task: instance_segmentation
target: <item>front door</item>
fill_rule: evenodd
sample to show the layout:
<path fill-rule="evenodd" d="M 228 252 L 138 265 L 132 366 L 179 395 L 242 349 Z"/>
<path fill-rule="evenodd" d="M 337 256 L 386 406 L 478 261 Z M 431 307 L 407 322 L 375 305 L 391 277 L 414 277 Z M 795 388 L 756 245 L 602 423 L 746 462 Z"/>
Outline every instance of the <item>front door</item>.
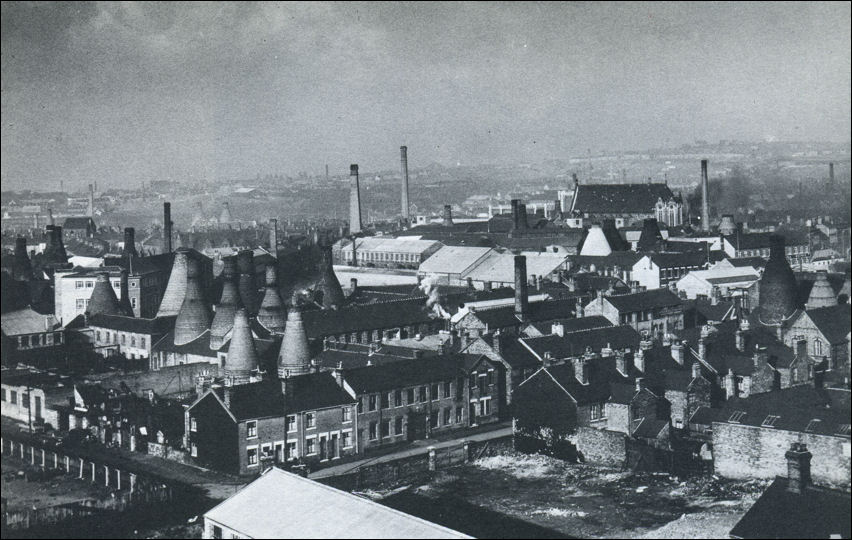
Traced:
<path fill-rule="evenodd" d="M 278 463 L 283 463 L 286 461 L 286 457 L 284 453 L 284 445 L 281 443 L 275 443 L 275 461 Z"/>
<path fill-rule="evenodd" d="M 320 460 L 323 461 L 328 459 L 328 453 L 327 436 L 321 436 L 319 440 Z"/>
<path fill-rule="evenodd" d="M 339 448 L 338 439 L 339 438 L 338 434 L 332 434 L 330 441 L 330 454 L 332 458 L 340 458 L 340 452 Z"/>

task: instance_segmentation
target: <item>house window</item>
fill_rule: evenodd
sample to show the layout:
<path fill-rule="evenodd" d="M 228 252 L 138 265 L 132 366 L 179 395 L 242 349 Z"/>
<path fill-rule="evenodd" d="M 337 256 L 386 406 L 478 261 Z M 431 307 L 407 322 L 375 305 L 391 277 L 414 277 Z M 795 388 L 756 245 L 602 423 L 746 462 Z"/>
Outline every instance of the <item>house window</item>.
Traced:
<path fill-rule="evenodd" d="M 121 344 L 124 345 L 126 344 L 126 334 L 122 334 L 121 337 Z"/>
<path fill-rule="evenodd" d="M 316 454 L 316 441 L 315 437 L 311 437 L 306 439 L 306 453 L 307 455 L 311 455 Z"/>
<path fill-rule="evenodd" d="M 96 338 L 96 342 L 100 342 L 101 340 L 101 334 L 100 330 L 96 330 L 95 334 Z"/>
<path fill-rule="evenodd" d="M 214 525 L 213 527 L 212 538 L 217 540 L 222 539 L 222 531 L 221 527 Z"/>
<path fill-rule="evenodd" d="M 451 383 L 452 382 L 448 381 L 443 383 L 443 387 L 444 397 L 448 399 L 451 395 Z"/>
<path fill-rule="evenodd" d="M 398 407 L 402 406 L 402 391 L 400 390 L 395 390 L 394 393 L 394 407 Z"/>
<path fill-rule="evenodd" d="M 372 440 L 377 440 L 377 422 L 373 421 L 375 422 L 370 422 L 369 427 L 369 439 Z"/>
<path fill-rule="evenodd" d="M 286 446 L 286 452 L 285 459 L 289 460 L 297 458 L 297 448 L 295 442 L 288 442 Z"/>
<path fill-rule="evenodd" d="M 471 388 L 475 388 L 477 386 L 478 380 L 478 373 L 475 372 L 470 374 L 470 378 L 469 385 Z"/>
<path fill-rule="evenodd" d="M 247 463 L 249 467 L 258 465 L 258 450 L 256 446 L 247 448 Z"/>
<path fill-rule="evenodd" d="M 316 427 L 315 423 L 316 419 L 315 414 L 314 412 L 307 412 L 309 413 L 305 413 L 305 425 L 306 429 L 311 429 Z"/>
<path fill-rule="evenodd" d="M 12 390 L 11 392 L 10 390 L 10 402 L 13 404 L 17 405 L 18 400 L 17 399 L 17 391 Z"/>
<path fill-rule="evenodd" d="M 341 441 L 342 445 L 344 448 L 348 448 L 352 447 L 352 433 L 347 431 L 348 432 L 342 432 L 341 435 Z"/>
<path fill-rule="evenodd" d="M 131 336 L 131 346 L 134 347 L 136 346 L 136 340 L 135 336 Z"/>
<path fill-rule="evenodd" d="M 820 339 L 815 339 L 814 342 L 814 349 L 815 355 L 820 356 L 822 355 L 822 343 Z"/>
<path fill-rule="evenodd" d="M 192 443 L 191 446 L 191 455 L 192 457 L 196 457 L 198 456 L 198 452 L 197 445 L 194 443 Z"/>
<path fill-rule="evenodd" d="M 430 427 L 434 429 L 438 427 L 439 415 L 439 411 L 433 411 L 429 416 L 429 421 Z"/>
<path fill-rule="evenodd" d="M 488 384 L 489 386 L 494 384 L 494 371 L 493 369 L 489 369 L 487 374 L 487 378 Z"/>
<path fill-rule="evenodd" d="M 403 418 L 401 417 L 396 417 L 394 422 L 395 424 L 395 435 L 402 435 L 403 433 Z"/>
<path fill-rule="evenodd" d="M 76 298 L 75 306 L 77 311 L 82 311 L 85 309 L 86 305 L 86 300 L 84 299 L 78 298 L 77 300 Z"/>
<path fill-rule="evenodd" d="M 415 403 L 415 390 L 412 388 L 410 388 L 406 390 L 406 403 L 411 404 Z"/>
<path fill-rule="evenodd" d="M 29 393 L 25 393 L 21 395 L 21 405 L 25 408 L 29 409 L 30 405 L 30 397 Z"/>
<path fill-rule="evenodd" d="M 273 452 L 273 448 L 271 443 L 266 443 L 261 446 L 261 459 L 270 459 L 274 456 Z"/>
<path fill-rule="evenodd" d="M 463 408 L 461 407 L 456 407 L 455 422 L 458 423 L 462 423 L 463 417 L 462 419 L 463 413 Z"/>
<path fill-rule="evenodd" d="M 420 386 L 419 389 L 419 401 L 421 402 L 425 402 L 427 401 L 426 390 L 426 386 Z"/>
<path fill-rule="evenodd" d="M 145 348 L 146 346 L 146 338 L 144 337 L 140 337 L 140 346 L 141 348 Z"/>
<path fill-rule="evenodd" d="M 130 298 L 131 307 L 135 309 L 137 306 L 137 298 L 133 297 Z"/>
<path fill-rule="evenodd" d="M 368 406 L 369 411 L 375 411 L 377 406 L 377 395 L 372 393 L 369 397 L 369 408 Z"/>
<path fill-rule="evenodd" d="M 590 419 L 592 420 L 596 420 L 600 418 L 601 416 L 600 404 L 592 404 L 590 407 Z"/>
<path fill-rule="evenodd" d="M 4 401 L 3 402 L 7 401 L 7 391 L 4 387 L 0 392 L 0 401 Z"/>
<path fill-rule="evenodd" d="M 443 421 L 444 425 L 448 425 L 451 424 L 452 408 L 445 408 L 443 411 L 443 417 L 444 415 Z"/>
<path fill-rule="evenodd" d="M 351 421 L 351 409 L 348 407 L 343 407 L 342 410 L 342 422 L 346 423 Z"/>
<path fill-rule="evenodd" d="M 491 412 L 490 401 L 492 400 L 489 398 L 481 398 L 480 401 L 480 415 L 483 416 L 489 415 Z"/>
<path fill-rule="evenodd" d="M 381 424 L 381 438 L 385 438 L 390 436 L 390 420 L 383 420 Z"/>
<path fill-rule="evenodd" d="M 246 425 L 247 431 L 247 438 L 257 438 L 257 420 L 250 420 L 252 421 L 247 421 Z"/>
<path fill-rule="evenodd" d="M 94 282 L 92 281 L 86 281 L 86 288 L 93 288 L 94 284 Z"/>
<path fill-rule="evenodd" d="M 77 281 L 75 281 L 75 288 L 78 289 L 84 288 L 84 282 L 81 280 Z"/>
<path fill-rule="evenodd" d="M 389 394 L 383 392 L 381 395 L 381 409 L 385 409 L 389 408 Z"/>
<path fill-rule="evenodd" d="M 197 419 L 193 417 L 190 420 L 190 430 L 193 432 L 197 432 Z"/>
<path fill-rule="evenodd" d="M 431 394 L 431 400 L 434 401 L 439 399 L 439 386 L 437 383 L 433 383 L 430 388 Z"/>

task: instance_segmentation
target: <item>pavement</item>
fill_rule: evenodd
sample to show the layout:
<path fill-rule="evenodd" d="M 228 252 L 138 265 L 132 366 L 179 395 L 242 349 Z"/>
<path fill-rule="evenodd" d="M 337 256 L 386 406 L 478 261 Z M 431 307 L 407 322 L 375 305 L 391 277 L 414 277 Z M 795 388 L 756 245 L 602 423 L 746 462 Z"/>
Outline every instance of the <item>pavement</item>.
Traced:
<path fill-rule="evenodd" d="M 447 440 L 421 440 L 417 446 L 406 448 L 399 451 L 378 456 L 345 463 L 317 470 L 307 476 L 312 479 L 317 479 L 343 475 L 353 472 L 364 466 L 388 462 L 428 453 L 430 448 L 440 449 L 457 446 L 466 441 L 482 442 L 512 436 L 512 427 L 501 427 L 497 429 L 472 434 L 468 434 Z"/>

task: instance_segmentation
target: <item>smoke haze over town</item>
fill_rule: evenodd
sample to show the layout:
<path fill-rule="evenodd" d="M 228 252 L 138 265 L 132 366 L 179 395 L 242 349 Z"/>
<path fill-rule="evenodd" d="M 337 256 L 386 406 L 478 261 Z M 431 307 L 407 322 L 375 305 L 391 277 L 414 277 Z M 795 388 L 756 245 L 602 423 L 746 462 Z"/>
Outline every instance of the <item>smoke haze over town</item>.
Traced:
<path fill-rule="evenodd" d="M 412 147 L 416 165 L 517 164 L 608 151 L 673 147 L 699 140 L 789 140 L 848 141 L 850 129 L 849 3 L 748 4 L 407 4 L 284 4 L 2 3 L 2 182 L 5 189 L 58 189 L 60 180 L 78 189 L 93 181 L 102 186 L 135 186 L 144 181 L 250 178 L 260 173 L 320 174 L 328 163 L 333 174 L 346 174 L 349 162 L 359 161 L 365 170 L 394 169 L 400 143 Z"/>

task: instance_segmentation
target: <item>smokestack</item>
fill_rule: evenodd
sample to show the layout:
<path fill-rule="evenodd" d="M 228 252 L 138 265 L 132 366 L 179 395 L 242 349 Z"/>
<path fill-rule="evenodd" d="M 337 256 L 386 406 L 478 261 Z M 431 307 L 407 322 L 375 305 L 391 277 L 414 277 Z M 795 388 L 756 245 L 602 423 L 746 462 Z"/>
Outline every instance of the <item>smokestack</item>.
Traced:
<path fill-rule="evenodd" d="M 516 255 L 514 258 L 515 282 L 515 315 L 524 320 L 529 313 L 527 276 L 526 257 L 522 255 Z"/>
<path fill-rule="evenodd" d="M 25 237 L 17 237 L 15 244 L 13 275 L 13 279 L 17 281 L 29 281 L 33 279 L 32 265 L 27 250 L 27 242 Z"/>
<path fill-rule="evenodd" d="M 283 303 L 277 291 L 277 271 L 275 265 L 268 265 L 266 268 L 266 285 L 264 295 L 256 320 L 271 332 L 283 332 L 285 328 L 286 317 Z"/>
<path fill-rule="evenodd" d="M 832 185 L 833 184 L 835 179 L 834 170 L 834 163 L 830 161 L 829 166 L 829 181 Z"/>
<path fill-rule="evenodd" d="M 709 215 L 709 196 L 708 192 L 709 190 L 708 173 L 707 169 L 708 165 L 708 159 L 702 159 L 701 162 L 702 202 L 702 218 L 701 228 L 705 231 L 709 231 L 709 224 L 710 220 Z"/>
<path fill-rule="evenodd" d="M 171 220 L 171 206 L 170 202 L 164 202 L 163 206 L 164 218 L 164 248 L 166 253 L 172 253 L 172 228 L 173 224 Z"/>
<path fill-rule="evenodd" d="M 94 189 L 92 184 L 89 184 L 89 193 L 87 213 L 87 217 L 93 217 L 94 213 Z"/>
<path fill-rule="evenodd" d="M 133 317 L 135 314 L 129 296 L 129 271 L 124 268 L 121 269 L 120 286 L 120 295 L 119 304 L 122 311 L 128 316 Z"/>
<path fill-rule="evenodd" d="M 278 219 L 272 218 L 270 220 L 269 242 L 270 246 L 270 252 L 273 257 L 277 258 L 278 233 L 277 229 Z"/>
<path fill-rule="evenodd" d="M 361 232 L 363 227 L 362 225 L 360 191 L 358 167 L 357 164 L 350 164 L 350 225 L 349 229 L 351 234 L 356 234 Z"/>
<path fill-rule="evenodd" d="M 284 379 L 297 375 L 310 373 L 310 354 L 307 337 L 297 296 L 294 295 L 288 314 L 285 332 L 282 340 L 277 362 L 279 378 Z"/>
<path fill-rule="evenodd" d="M 52 226 L 55 225 L 54 218 L 52 211 L 52 208 L 48 208 L 48 224 Z"/>
<path fill-rule="evenodd" d="M 453 226 L 453 222 L 451 205 L 444 205 L 443 210 L 443 219 L 442 224 L 444 227 L 448 227 Z"/>
<path fill-rule="evenodd" d="M 409 178 L 408 171 L 407 146 L 400 146 L 401 172 L 402 180 L 401 193 L 402 217 L 407 223 L 410 219 L 409 202 Z"/>
<path fill-rule="evenodd" d="M 258 369 L 258 356 L 249 322 L 248 316 L 244 308 L 238 308 L 235 313 L 233 321 L 233 330 L 229 346 L 227 360 L 224 371 L 225 383 L 230 386 L 250 383 L 252 372 Z"/>
<path fill-rule="evenodd" d="M 174 345 L 183 345 L 196 339 L 206 330 L 210 328 L 212 318 L 210 309 L 204 300 L 204 296 L 201 287 L 200 280 L 199 263 L 194 259 L 187 257 L 185 295 L 175 322 L 174 339 Z"/>
<path fill-rule="evenodd" d="M 519 208 L 520 204 L 520 200 L 516 199 L 512 199 L 511 202 L 512 224 L 512 229 L 517 230 L 521 228 L 520 219 L 520 210 Z"/>
<path fill-rule="evenodd" d="M 130 256 L 137 257 L 139 256 L 135 245 L 135 228 L 131 227 L 126 227 L 124 230 L 124 247 L 122 253 L 123 256 Z"/>
<path fill-rule="evenodd" d="M 258 311 L 258 307 L 257 288 L 255 282 L 255 273 L 254 256 L 253 251 L 249 249 L 238 251 L 237 258 L 237 263 L 240 274 L 239 279 L 239 291 L 242 304 L 246 309 L 250 316 L 255 316 Z"/>

